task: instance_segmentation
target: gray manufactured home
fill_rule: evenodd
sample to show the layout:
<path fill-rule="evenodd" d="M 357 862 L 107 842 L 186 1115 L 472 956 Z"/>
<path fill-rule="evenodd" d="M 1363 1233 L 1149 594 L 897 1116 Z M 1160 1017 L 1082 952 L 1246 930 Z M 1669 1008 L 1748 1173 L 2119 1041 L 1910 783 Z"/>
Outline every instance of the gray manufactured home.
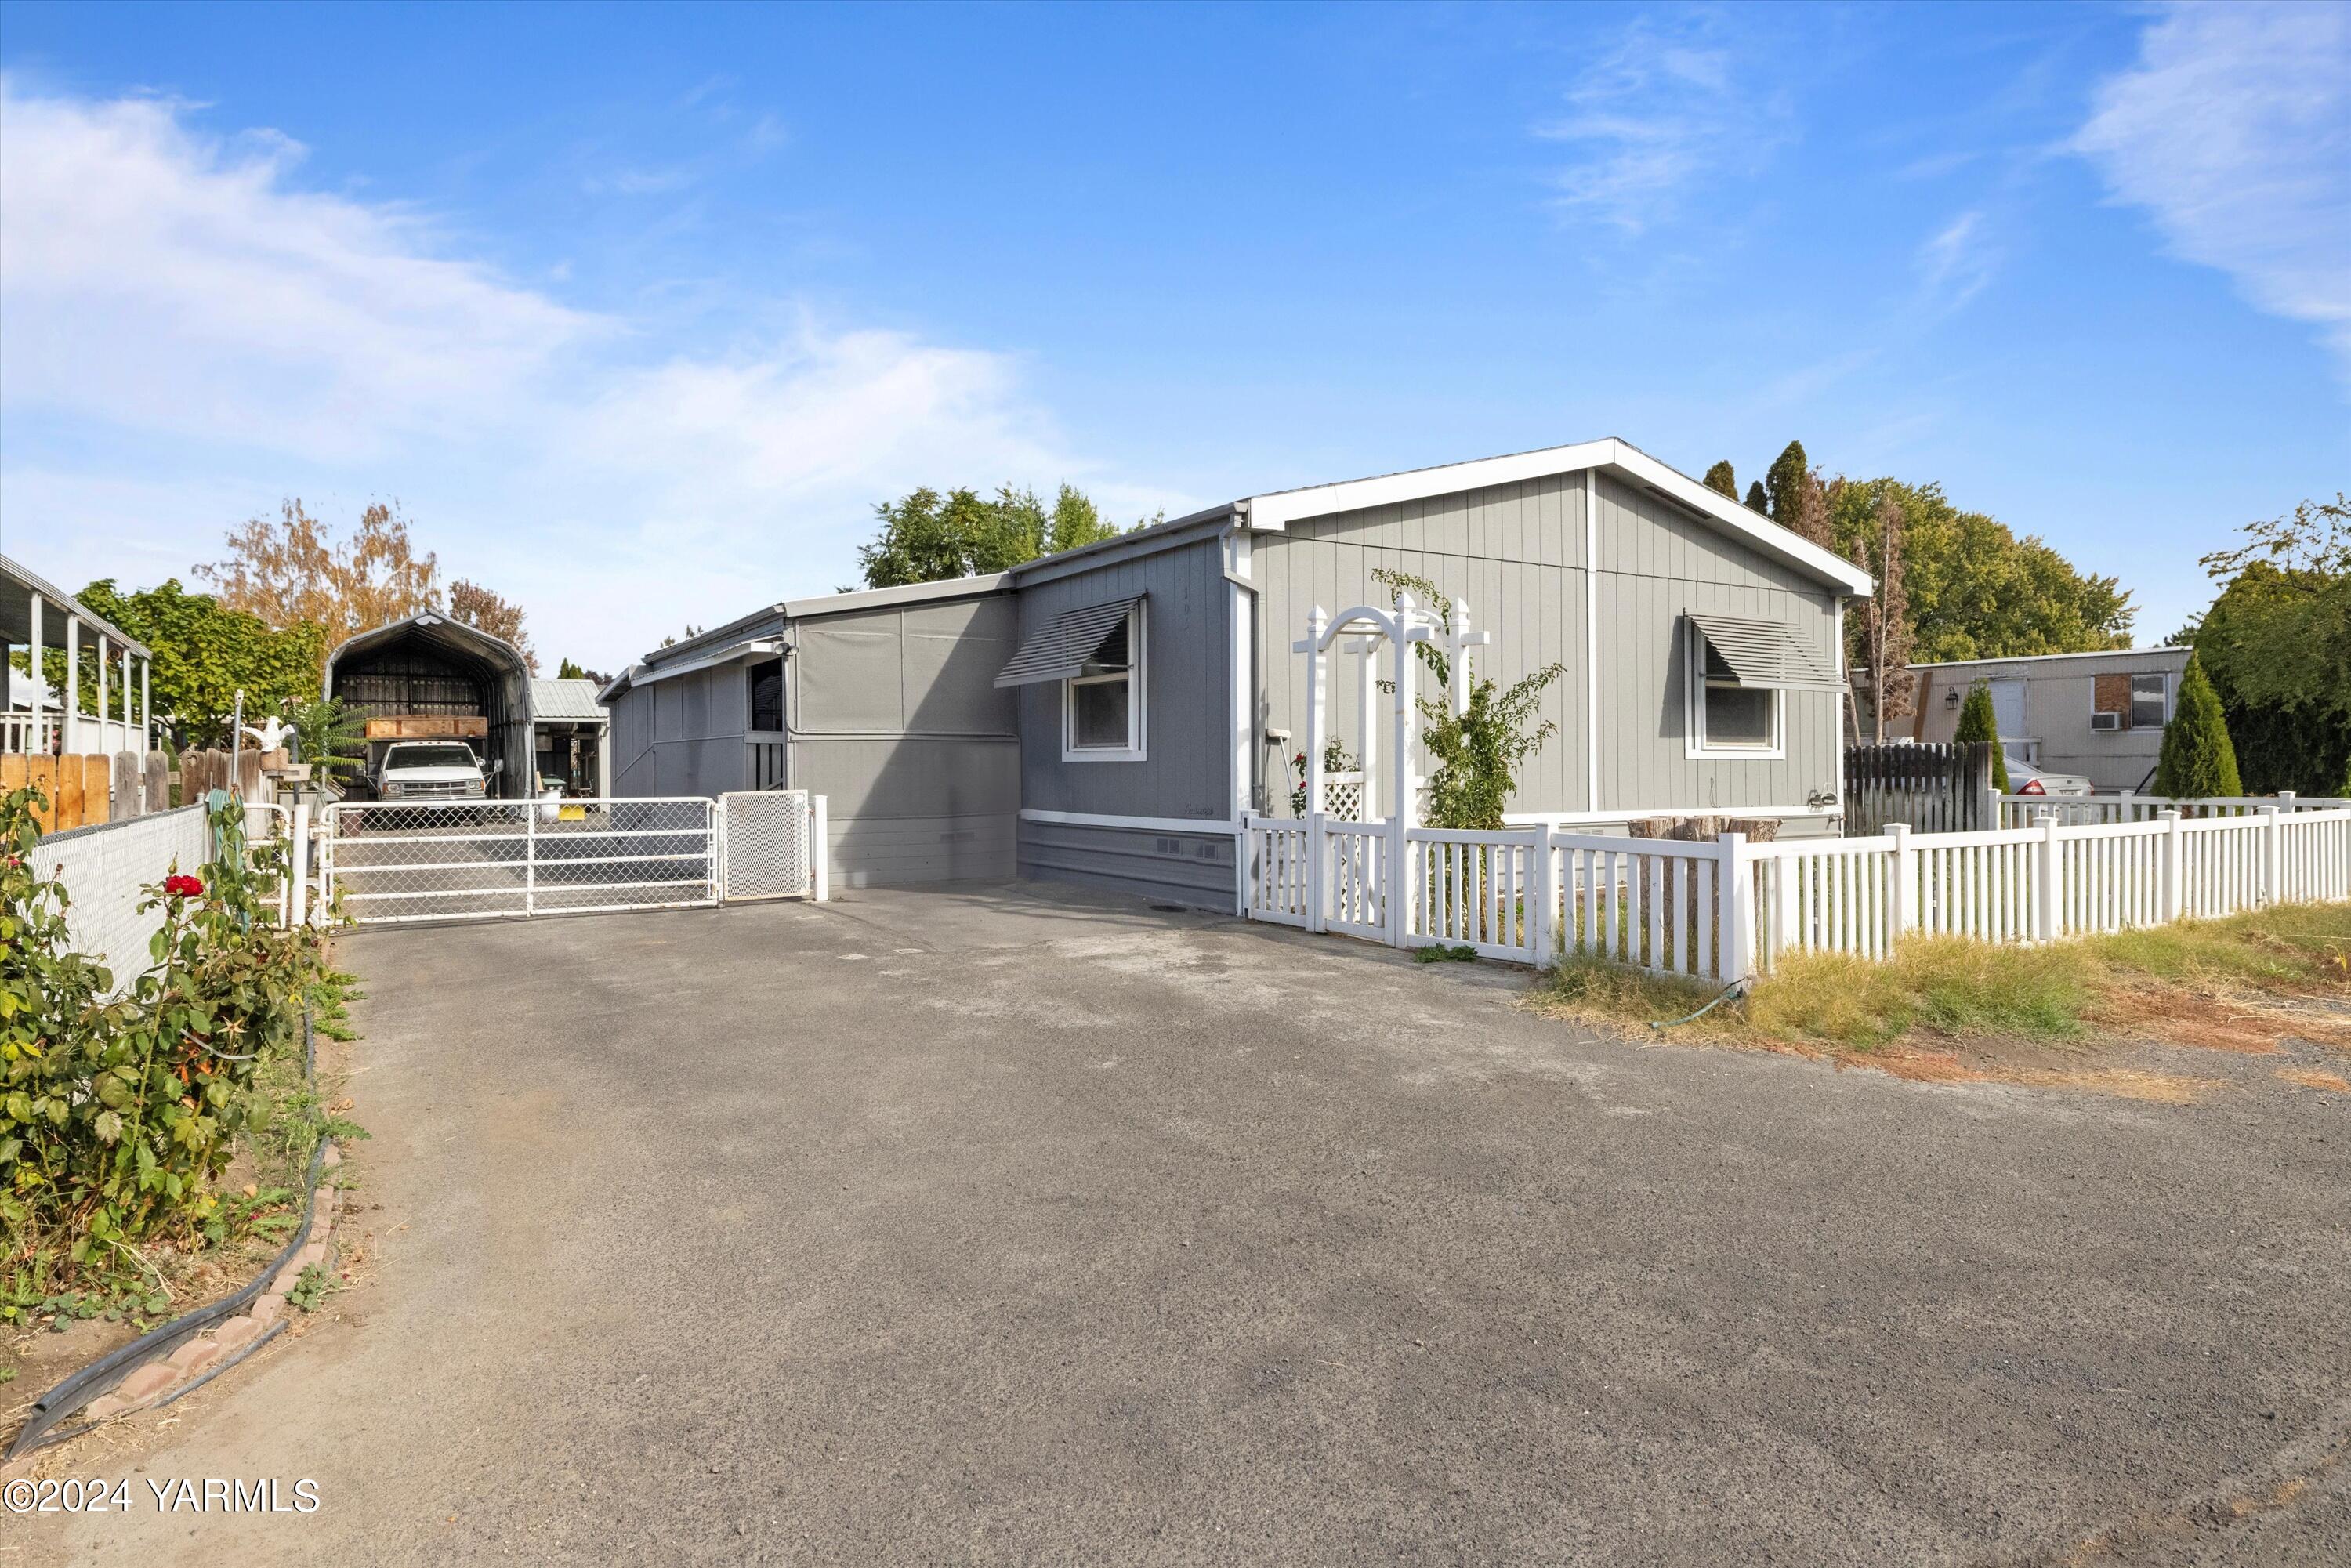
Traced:
<path fill-rule="evenodd" d="M 1507 684 L 1555 663 L 1541 714 L 1555 730 L 1519 782 L 1515 817 L 1599 824 L 1666 812 L 1785 818 L 1789 831 L 1830 831 L 1839 815 L 1843 601 L 1870 587 L 1857 569 L 1622 442 L 1605 441 L 1249 497 L 989 577 L 785 601 L 649 655 L 610 685 L 613 792 L 633 796 L 797 787 L 828 794 L 836 886 L 1019 875 L 1101 885 L 1199 905 L 1232 905 L 1236 829 L 1244 813 L 1288 815 L 1303 734 L 1307 659 L 1291 652 L 1313 612 L 1390 602 L 1380 569 L 1430 580 L 1492 641 L 1471 653 L 1474 672 Z M 1330 737 L 1349 759 L 1383 755 L 1386 705 L 1364 700 L 1389 667 L 1375 651 L 1332 659 Z"/>

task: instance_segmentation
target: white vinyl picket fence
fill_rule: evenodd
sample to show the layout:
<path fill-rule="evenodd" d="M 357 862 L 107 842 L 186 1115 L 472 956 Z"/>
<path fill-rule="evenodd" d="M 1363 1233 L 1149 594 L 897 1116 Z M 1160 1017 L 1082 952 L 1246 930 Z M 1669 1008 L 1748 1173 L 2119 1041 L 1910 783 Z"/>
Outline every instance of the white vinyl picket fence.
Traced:
<path fill-rule="evenodd" d="M 2055 816 L 2065 827 L 2155 821 L 2169 810 L 2191 818 L 2251 816 L 2270 806 L 2287 813 L 2351 809 L 2351 799 L 2302 797 L 2286 790 L 2274 797 L 2223 797 L 2183 799 L 2126 792 L 2116 796 L 2053 796 L 2043 794 L 2005 794 L 1997 797 L 2001 825 L 2005 828 L 2028 828 L 2043 815 Z"/>
<path fill-rule="evenodd" d="M 1771 968 L 1782 953 L 1808 949 L 1883 958 L 1900 936 L 1920 931 L 2013 945 L 2229 915 L 2279 902 L 2351 900 L 2351 808 L 2284 811 L 2269 801 L 2250 814 L 2188 817 L 2168 810 L 2152 821 L 2069 825 L 2051 814 L 2027 827 L 1923 835 L 1896 823 L 1880 836 L 1753 843 L 1734 833 L 1711 841 L 1654 840 L 1531 828 L 1468 832 L 1336 821 L 1249 819 L 1243 823 L 1242 906 L 1249 917 L 1405 946 L 1467 945 L 1482 956 L 1534 964 L 1586 953 L 1660 974 L 1727 983 Z"/>

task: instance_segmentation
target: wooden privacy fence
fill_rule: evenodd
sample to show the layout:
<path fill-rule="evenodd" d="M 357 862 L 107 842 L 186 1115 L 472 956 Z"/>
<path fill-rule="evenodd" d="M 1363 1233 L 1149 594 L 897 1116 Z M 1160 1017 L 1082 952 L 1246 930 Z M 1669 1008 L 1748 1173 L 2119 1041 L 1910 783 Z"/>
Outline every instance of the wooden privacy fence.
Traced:
<path fill-rule="evenodd" d="M 1848 833 L 1873 834 L 1897 821 L 1921 831 L 1974 831 L 2001 825 L 1992 816 L 1991 742 L 1855 746 L 1847 748 L 1844 757 L 1845 827 Z"/>
<path fill-rule="evenodd" d="M 1527 828 L 1480 832 L 1250 818 L 1242 822 L 1242 912 L 1249 917 L 1373 938 L 1398 946 L 1466 946 L 1487 956 L 1536 964 L 1585 954 L 1664 975 L 1727 984 L 1771 969 L 1784 953 L 1812 949 L 1879 959 L 1909 933 L 1949 934 L 1993 943 L 2023 944 L 2237 913 L 2280 902 L 2351 900 L 2351 808 L 2285 812 L 2268 803 L 2252 814 L 2195 817 L 2168 810 L 2152 821 L 2069 825 L 2049 816 L 2029 827 L 1923 834 L 1897 822 L 1878 835 L 1761 842 L 1733 831 L 1707 841 L 1647 839 Z"/>

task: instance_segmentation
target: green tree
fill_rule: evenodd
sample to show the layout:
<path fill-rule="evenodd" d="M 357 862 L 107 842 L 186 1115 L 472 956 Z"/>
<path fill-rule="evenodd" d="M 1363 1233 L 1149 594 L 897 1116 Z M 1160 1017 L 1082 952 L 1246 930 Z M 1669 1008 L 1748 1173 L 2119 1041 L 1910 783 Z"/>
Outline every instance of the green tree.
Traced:
<path fill-rule="evenodd" d="M 1717 461 L 1707 472 L 1703 482 L 1707 486 L 1729 498 L 1736 500 L 1739 496 L 1733 465 L 1729 459 Z"/>
<path fill-rule="evenodd" d="M 1881 531 L 1881 509 L 1890 497 L 1903 517 L 1903 559 L 1907 608 L 1913 632 L 1913 661 L 1935 662 L 2128 648 L 2134 608 L 2116 579 L 2084 573 L 2037 538 L 2021 538 L 1988 515 L 1959 510 L 1936 483 L 1919 486 L 1883 476 L 1833 486 L 1830 497 L 1832 547 L 1850 559 L 1863 560 Z M 1860 661 L 1859 628 L 1848 619 L 1849 657 Z"/>
<path fill-rule="evenodd" d="M 1784 526 L 1792 526 L 1804 484 L 1812 470 L 1801 442 L 1792 440 L 1770 466 L 1764 481 L 1768 497 L 1768 514 Z"/>
<path fill-rule="evenodd" d="M 1747 507 L 1761 514 L 1768 514 L 1768 501 L 1762 481 L 1751 481 L 1743 502 Z"/>
<path fill-rule="evenodd" d="M 2351 761 L 2351 500 L 2340 494 L 2331 502 L 2304 502 L 2289 516 L 2246 525 L 2244 544 L 2203 557 L 2208 572 L 2223 585 L 2210 610 L 2179 639 L 2191 644 L 2221 704 L 2247 789 L 2261 794 L 2290 789 L 2310 794 L 2335 794 Z"/>
<path fill-rule="evenodd" d="M 1962 744 L 1989 741 L 1992 744 L 1992 781 L 1996 790 L 2002 794 L 2010 793 L 2010 778 L 2005 764 L 2004 751 L 1999 744 L 1997 723 L 1988 683 L 1978 682 L 1970 689 L 1960 712 L 1954 736 L 1955 741 Z"/>
<path fill-rule="evenodd" d="M 2183 799 L 2240 796 L 2243 793 L 2236 757 L 2219 697 L 2195 653 L 2191 653 L 2180 682 L 2173 716 L 2165 727 L 2155 778 L 2155 791 L 2159 795 Z"/>
<path fill-rule="evenodd" d="M 153 653 L 150 688 L 155 708 L 183 746 L 225 746 L 236 693 L 242 688 L 249 718 L 313 697 L 319 692 L 326 647 L 324 632 L 316 622 L 303 622 L 275 630 L 256 615 L 225 608 L 213 596 L 187 592 L 175 578 L 153 589 L 123 594 L 111 579 L 92 582 L 78 595 L 83 605 L 146 644 Z M 63 679 L 62 655 L 53 653 L 56 683 Z M 91 693 L 93 669 L 85 669 L 84 694 Z"/>
<path fill-rule="evenodd" d="M 858 549 L 865 588 L 880 588 L 1004 571 L 1050 551 L 1076 548 L 1118 533 L 1083 493 L 1063 484 L 1050 512 L 1035 492 L 1005 486 L 985 499 L 975 489 L 958 488 L 943 495 L 925 486 L 874 507 L 880 527 L 872 541 Z"/>

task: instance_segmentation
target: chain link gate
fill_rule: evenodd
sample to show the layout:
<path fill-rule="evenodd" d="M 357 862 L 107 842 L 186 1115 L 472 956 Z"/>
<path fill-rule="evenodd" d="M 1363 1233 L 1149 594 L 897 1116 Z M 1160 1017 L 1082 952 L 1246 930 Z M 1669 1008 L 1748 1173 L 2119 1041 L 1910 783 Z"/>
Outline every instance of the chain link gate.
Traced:
<path fill-rule="evenodd" d="M 825 798 L 799 789 L 727 792 L 719 797 L 726 862 L 726 897 L 730 900 L 799 897 L 825 900 Z"/>
<path fill-rule="evenodd" d="M 319 852 L 322 887 L 329 901 L 340 897 L 345 913 L 362 924 L 487 918 L 708 905 L 724 897 L 723 833 L 716 802 L 705 797 L 620 800 L 334 803 L 322 810 Z"/>

